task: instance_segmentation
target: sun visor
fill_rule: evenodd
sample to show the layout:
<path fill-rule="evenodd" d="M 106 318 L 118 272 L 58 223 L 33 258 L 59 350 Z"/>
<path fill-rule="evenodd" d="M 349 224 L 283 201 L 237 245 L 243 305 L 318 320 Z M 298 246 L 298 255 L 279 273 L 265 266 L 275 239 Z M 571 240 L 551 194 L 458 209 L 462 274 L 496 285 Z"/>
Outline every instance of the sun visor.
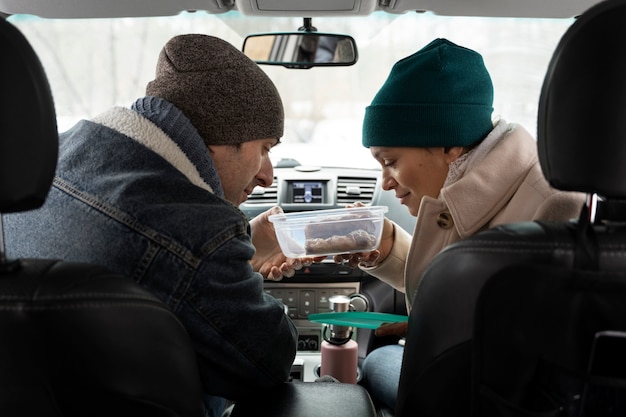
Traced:
<path fill-rule="evenodd" d="M 349 15 L 367 15 L 373 12 L 376 8 L 377 4 L 377 0 L 292 0 L 288 2 L 279 0 L 246 0 L 237 2 L 237 7 L 240 12 L 247 15 L 256 15 L 261 16 L 265 15 L 291 17 L 305 17 L 328 16 Z"/>

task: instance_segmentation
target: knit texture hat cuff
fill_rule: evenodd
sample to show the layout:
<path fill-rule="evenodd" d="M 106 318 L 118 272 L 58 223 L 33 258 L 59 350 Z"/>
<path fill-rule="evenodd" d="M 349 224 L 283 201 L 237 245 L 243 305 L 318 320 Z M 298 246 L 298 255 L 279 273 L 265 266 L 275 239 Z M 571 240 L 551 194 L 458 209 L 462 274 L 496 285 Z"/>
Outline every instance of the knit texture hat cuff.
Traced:
<path fill-rule="evenodd" d="M 366 108 L 363 127 L 363 146 L 368 147 L 374 146 L 397 147 L 429 147 L 468 146 L 484 138 L 493 128 L 491 117 L 493 109 L 490 105 L 457 104 L 413 104 L 373 105 Z"/>

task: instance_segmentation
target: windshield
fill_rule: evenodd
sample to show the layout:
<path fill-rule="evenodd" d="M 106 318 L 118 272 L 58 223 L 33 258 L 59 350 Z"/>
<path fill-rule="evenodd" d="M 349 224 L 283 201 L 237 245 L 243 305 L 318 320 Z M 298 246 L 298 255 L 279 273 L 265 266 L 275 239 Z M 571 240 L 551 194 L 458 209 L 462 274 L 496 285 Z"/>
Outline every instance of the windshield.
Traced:
<path fill-rule="evenodd" d="M 373 16 L 341 18 L 318 17 L 311 22 L 321 32 L 350 34 L 357 41 L 359 58 L 355 66 L 296 70 L 272 66 L 262 66 L 276 84 L 283 98 L 286 116 L 284 137 L 272 153 L 274 163 L 283 158 L 295 159 L 303 165 L 379 168 L 367 149 L 361 147 L 361 123 L 365 110 L 396 61 L 413 53 L 438 36 L 481 52 L 492 76 L 495 90 L 494 116 L 522 124 L 534 135 L 536 129 L 537 105 L 542 82 L 551 56 L 560 38 L 573 20 L 504 18 L 446 17 L 423 12 L 394 15 L 377 12 Z M 82 118 L 91 118 L 113 105 L 128 106 L 145 92 L 145 86 L 153 78 L 156 61 L 161 48 L 172 36 L 183 33 L 205 33 L 223 38 L 241 49 L 246 34 L 273 31 L 296 31 L 302 24 L 301 18 L 252 18 L 233 11 L 219 16 L 196 11 L 172 17 L 72 20 L 43 19 L 19 14 L 8 19 L 27 36 L 41 59 L 51 84 L 57 112 L 59 130 L 66 130 Z"/>

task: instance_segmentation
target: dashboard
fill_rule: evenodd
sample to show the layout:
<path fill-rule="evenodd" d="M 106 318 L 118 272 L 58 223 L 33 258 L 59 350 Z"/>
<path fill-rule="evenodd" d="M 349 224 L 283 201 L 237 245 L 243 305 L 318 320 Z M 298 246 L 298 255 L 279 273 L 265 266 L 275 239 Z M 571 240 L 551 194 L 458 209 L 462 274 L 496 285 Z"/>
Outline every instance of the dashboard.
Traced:
<path fill-rule="evenodd" d="M 320 362 L 320 350 L 324 330 L 322 325 L 307 320 L 308 314 L 329 312 L 329 298 L 334 295 L 350 296 L 352 308 L 358 311 L 373 311 L 397 314 L 407 314 L 403 295 L 391 287 L 357 268 L 337 264 L 330 259 L 299 270 L 295 276 L 278 282 L 268 281 L 264 284 L 265 291 L 283 303 L 299 330 L 298 351 L 292 370 L 292 380 L 312 381 L 317 377 L 316 369 Z M 287 160 L 279 162 L 274 169 L 274 182 L 269 188 L 258 187 L 240 207 L 249 219 L 276 205 L 280 206 L 285 213 L 304 211 L 341 208 L 359 201 L 366 205 L 380 205 L 388 207 L 387 217 L 411 233 L 416 220 L 397 200 L 393 191 L 384 191 L 381 186 L 381 170 L 306 166 L 298 165 Z M 358 345 L 360 359 L 377 346 L 396 341 L 376 338 L 371 330 L 357 329 L 353 336 Z"/>

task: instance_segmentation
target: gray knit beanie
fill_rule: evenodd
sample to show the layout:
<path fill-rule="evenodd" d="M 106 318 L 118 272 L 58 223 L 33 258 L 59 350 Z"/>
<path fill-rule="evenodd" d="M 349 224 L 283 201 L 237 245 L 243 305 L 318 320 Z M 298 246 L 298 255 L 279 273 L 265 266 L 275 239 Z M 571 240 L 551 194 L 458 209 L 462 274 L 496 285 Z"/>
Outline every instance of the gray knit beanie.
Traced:
<path fill-rule="evenodd" d="M 188 117 L 207 145 L 236 145 L 248 141 L 266 138 L 280 138 L 283 134 L 284 112 L 280 96 L 274 84 L 258 65 L 233 46 L 222 39 L 202 34 L 189 34 L 176 36 L 166 43 L 159 56 L 155 79 L 147 84 L 146 95 L 162 98 L 172 103 Z"/>

